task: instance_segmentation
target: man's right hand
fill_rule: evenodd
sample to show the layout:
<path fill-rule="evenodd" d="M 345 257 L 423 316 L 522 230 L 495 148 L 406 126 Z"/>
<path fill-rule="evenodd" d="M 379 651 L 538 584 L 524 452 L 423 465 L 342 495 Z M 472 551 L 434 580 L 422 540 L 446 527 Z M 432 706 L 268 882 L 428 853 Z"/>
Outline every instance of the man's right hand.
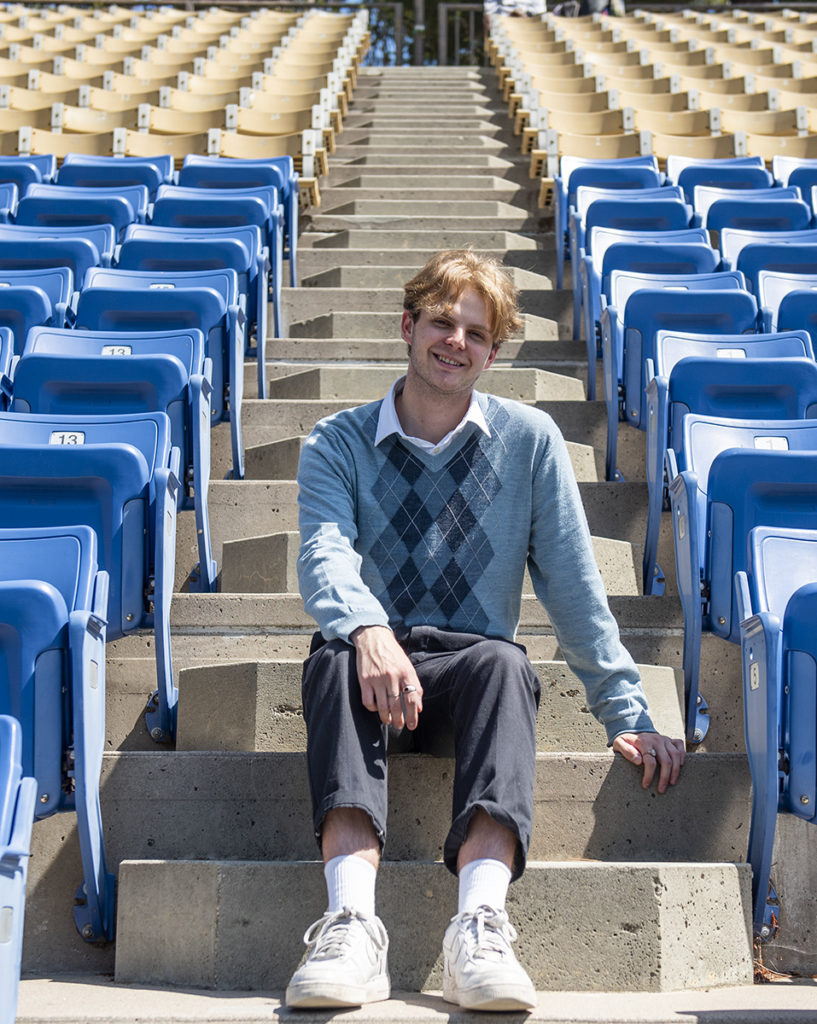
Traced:
<path fill-rule="evenodd" d="M 390 724 L 399 729 L 406 727 L 411 730 L 416 729 L 422 707 L 423 691 L 414 667 L 389 628 L 382 626 L 363 626 L 355 630 L 349 638 L 357 650 L 357 668 L 363 706 L 372 711 L 376 711 L 384 724 Z"/>

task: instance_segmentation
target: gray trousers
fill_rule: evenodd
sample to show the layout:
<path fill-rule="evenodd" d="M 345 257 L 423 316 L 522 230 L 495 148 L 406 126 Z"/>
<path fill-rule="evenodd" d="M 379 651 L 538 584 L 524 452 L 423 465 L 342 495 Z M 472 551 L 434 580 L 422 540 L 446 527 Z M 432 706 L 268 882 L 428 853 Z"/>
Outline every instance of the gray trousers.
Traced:
<path fill-rule="evenodd" d="M 531 836 L 535 763 L 535 725 L 541 686 L 522 646 L 505 640 L 439 630 L 424 626 L 394 632 L 415 668 L 424 691 L 420 722 L 415 732 L 391 730 L 362 704 L 356 669 L 356 650 L 340 640 L 326 641 L 317 633 L 303 671 L 302 691 L 307 733 L 307 757 L 315 832 L 319 842 L 323 819 L 330 810 L 340 807 L 359 807 L 370 815 L 382 849 L 386 838 L 387 796 L 387 749 L 422 752 L 455 757 L 452 821 L 444 846 L 444 862 L 456 875 L 457 856 L 473 812 L 479 807 L 518 837 L 514 879 L 523 873 Z"/>

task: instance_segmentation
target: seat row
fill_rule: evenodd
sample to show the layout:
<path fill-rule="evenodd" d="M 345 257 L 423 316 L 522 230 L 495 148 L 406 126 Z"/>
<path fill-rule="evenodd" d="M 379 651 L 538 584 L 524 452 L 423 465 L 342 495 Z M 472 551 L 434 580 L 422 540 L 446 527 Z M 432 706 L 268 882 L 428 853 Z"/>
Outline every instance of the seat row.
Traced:
<path fill-rule="evenodd" d="M 817 600 L 817 241 L 810 205 L 771 178 L 760 161 L 669 162 L 663 174 L 653 158 L 607 162 L 563 158 L 554 191 L 568 212 L 557 228 L 556 241 L 560 262 L 566 247 L 581 293 L 588 354 L 588 395 L 593 396 L 597 358 L 601 358 L 608 423 L 606 476 L 617 480 L 617 433 L 627 425 L 645 431 L 649 505 L 643 564 L 644 593 L 662 594 L 665 576 L 656 561 L 662 507 L 671 508 L 677 586 L 683 612 L 687 741 L 698 744 L 707 732 L 709 710 L 699 683 L 702 632 L 742 645 L 746 744 L 753 778 L 753 806 L 748 858 L 753 868 L 754 927 L 759 939 L 770 937 L 778 907 L 768 879 L 777 812 L 789 812 L 814 823 L 817 792 L 817 644 L 812 626 Z M 817 161 L 779 161 L 775 173 L 810 190 Z"/>
<path fill-rule="evenodd" d="M 298 179 L 290 160 L 254 162 L 189 157 L 176 175 L 169 158 L 92 160 L 79 154 L 56 166 L 54 159 L 0 159 L 0 189 L 7 188 L 7 223 L 0 225 L 0 660 L 5 668 L 0 696 L 0 902 L 4 940 L 0 945 L 0 1019 L 11 1021 L 19 971 L 26 861 L 32 821 L 63 810 L 76 812 L 83 871 L 75 902 L 75 924 L 87 942 L 110 941 L 114 927 L 113 875 L 107 870 L 98 789 L 105 734 L 105 644 L 147 629 L 153 633 L 158 686 L 146 704 L 146 725 L 154 741 L 169 741 L 175 733 L 177 695 L 171 662 L 170 607 L 176 572 L 176 525 L 179 512 L 194 511 L 200 561 L 189 575 L 192 588 L 215 590 L 218 569 L 211 551 L 208 505 L 211 424 L 230 420 L 234 478 L 243 476 L 241 417 L 245 356 L 258 360 L 258 396 L 265 395 L 264 358 L 268 302 L 278 331 L 285 243 L 295 284 Z"/>

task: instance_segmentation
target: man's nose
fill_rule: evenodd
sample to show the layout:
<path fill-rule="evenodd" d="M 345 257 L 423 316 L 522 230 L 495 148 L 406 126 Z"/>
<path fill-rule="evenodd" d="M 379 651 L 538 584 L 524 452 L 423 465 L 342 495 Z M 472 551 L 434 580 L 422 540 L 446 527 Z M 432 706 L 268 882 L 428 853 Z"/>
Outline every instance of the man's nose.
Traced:
<path fill-rule="evenodd" d="M 453 325 L 449 331 L 446 339 L 447 343 L 455 347 L 464 347 L 466 334 L 465 330 L 462 326 Z"/>

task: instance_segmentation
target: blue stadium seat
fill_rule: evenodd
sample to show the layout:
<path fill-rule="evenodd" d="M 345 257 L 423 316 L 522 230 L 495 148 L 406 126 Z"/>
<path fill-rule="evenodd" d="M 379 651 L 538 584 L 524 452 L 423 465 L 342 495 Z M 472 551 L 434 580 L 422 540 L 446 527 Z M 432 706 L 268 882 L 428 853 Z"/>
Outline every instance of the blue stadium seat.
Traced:
<path fill-rule="evenodd" d="M 720 231 L 726 228 L 760 231 L 787 231 L 804 230 L 812 226 L 812 211 L 810 206 L 801 199 L 793 198 L 773 198 L 769 197 L 753 199 L 735 197 L 718 199 L 709 206 L 704 219 L 704 226 L 711 231 Z"/>
<path fill-rule="evenodd" d="M 29 328 L 36 326 L 63 326 L 66 319 L 57 316 L 48 296 L 43 289 L 32 286 L 15 286 L 0 288 L 0 326 L 9 328 L 13 334 L 15 355 L 21 353 Z"/>
<path fill-rule="evenodd" d="M 39 289 L 46 295 L 51 306 L 54 325 L 61 326 L 68 320 L 68 309 L 74 295 L 75 280 L 71 268 L 65 265 L 37 267 L 25 269 L 13 269 L 5 268 L 0 271 L 0 292 L 7 290 L 11 291 L 24 287 Z"/>
<path fill-rule="evenodd" d="M 772 200 L 777 201 L 784 200 L 802 200 L 802 195 L 797 187 L 773 187 L 742 190 L 736 190 L 728 187 L 696 185 L 693 194 L 693 207 L 700 216 L 702 225 L 708 226 L 708 213 L 713 204 L 722 200 L 732 200 L 739 203 L 745 203 Z"/>
<path fill-rule="evenodd" d="M 699 158 L 676 154 L 669 154 L 666 161 L 666 175 L 668 183 L 680 185 L 684 190 L 688 202 L 692 202 L 693 190 L 696 185 L 721 185 L 725 187 L 747 189 L 772 186 L 774 182 L 771 175 L 766 171 L 763 159 L 758 156 L 719 158 Z"/>
<path fill-rule="evenodd" d="M 123 195 L 79 195 L 73 194 L 69 197 L 63 193 L 68 187 L 37 185 L 31 185 L 28 190 L 49 188 L 57 191 L 58 195 L 23 195 L 18 204 L 15 223 L 40 227 L 83 227 L 87 225 L 104 223 L 114 225 L 117 239 L 121 238 L 126 226 L 138 219 L 133 204 Z"/>
<path fill-rule="evenodd" d="M 68 186 L 102 188 L 118 185 L 143 185 L 148 189 L 149 201 L 153 201 L 161 184 L 170 182 L 173 171 L 171 158 L 169 171 L 166 167 L 168 161 L 164 160 L 159 164 L 156 160 L 137 157 L 119 157 L 89 156 L 78 154 L 68 154 L 62 163 L 57 173 L 56 183 L 61 186 Z"/>
<path fill-rule="evenodd" d="M 109 223 L 69 226 L 65 227 L 53 226 L 42 227 L 15 223 L 7 225 L 0 223 L 0 240 L 20 241 L 28 239 L 62 241 L 68 239 L 84 239 L 91 242 L 99 253 L 99 266 L 110 266 L 117 238 L 114 226 Z M 82 284 L 75 275 L 76 285 Z"/>
<path fill-rule="evenodd" d="M 616 160 L 603 160 L 564 156 L 560 160 L 560 174 L 554 178 L 554 212 L 557 264 L 557 288 L 563 287 L 565 248 L 568 242 L 569 207 L 574 206 L 577 189 L 582 186 L 627 189 L 637 189 L 661 186 L 664 178 L 659 172 L 656 158 L 651 156 L 627 158 Z"/>
<path fill-rule="evenodd" d="M 763 329 L 769 331 L 793 329 L 791 325 L 808 330 L 813 343 L 817 342 L 817 274 L 800 274 L 771 270 L 758 271 L 756 288 L 760 305 Z"/>
<path fill-rule="evenodd" d="M 109 599 L 109 576 L 100 566 L 99 537 L 89 525 L 72 522 L 45 526 L 30 523 L 32 519 L 46 519 L 58 496 L 39 473 L 40 490 L 16 491 L 21 481 L 12 468 L 20 464 L 19 454 L 0 445 L 0 501 L 4 523 L 13 518 L 26 519 L 25 525 L 0 530 L 0 659 L 5 669 L 0 683 L 0 714 L 11 714 L 21 723 L 22 773 L 36 779 L 35 819 L 42 819 L 59 812 L 75 812 L 84 879 L 74 898 L 74 920 L 81 937 L 92 943 L 114 938 L 114 879 L 107 871 L 99 799 L 99 779 L 105 743 L 105 667 L 106 609 Z M 36 495 L 48 508 L 26 509 Z M 20 500 L 19 516 L 8 514 L 15 500 Z M 31 458 L 31 449 L 22 449 L 22 459 Z"/>
<path fill-rule="evenodd" d="M 19 193 L 18 186 L 13 182 L 0 182 L 0 222 L 7 223 L 14 218 L 19 198 Z"/>
<path fill-rule="evenodd" d="M 10 401 L 12 392 L 12 363 L 14 355 L 14 335 L 9 327 L 0 327 L 0 412 L 7 410 Z"/>
<path fill-rule="evenodd" d="M 171 446 L 169 421 L 166 413 L 156 412 L 115 416 L 52 416 L 6 413 L 0 417 L 0 529 L 18 529 L 24 526 L 60 527 L 81 523 L 92 527 L 97 536 L 99 564 L 111 577 L 107 611 L 107 639 L 112 640 L 149 628 L 154 634 L 158 687 L 148 705 L 146 716 L 149 733 L 159 742 L 174 737 L 177 695 L 172 672 L 169 618 L 174 580 L 176 521 L 181 453 Z"/>
<path fill-rule="evenodd" d="M 804 418 L 807 410 L 817 402 L 817 365 L 809 335 L 804 331 L 781 334 L 732 335 L 692 335 L 660 330 L 656 340 L 655 361 L 648 360 L 645 367 L 647 412 L 646 472 L 649 496 L 647 529 L 643 557 L 643 586 L 646 594 L 663 592 L 663 575 L 656 563 L 661 511 L 666 499 L 665 489 L 684 459 L 680 450 L 683 416 L 687 413 L 735 418 L 787 419 Z"/>
<path fill-rule="evenodd" d="M 788 813 L 815 824 L 817 797 L 814 766 L 817 759 L 817 707 L 815 703 L 817 664 L 814 623 L 817 616 L 817 531 L 759 526 L 750 531 L 748 570 L 736 573 L 736 594 L 741 632 L 743 691 L 746 744 L 752 779 L 752 808 L 747 857 L 752 867 L 753 931 L 756 939 L 762 941 L 774 936 L 779 901 L 769 879 L 778 813 Z"/>
<path fill-rule="evenodd" d="M 582 186 L 576 192 L 575 205 L 570 207 L 568 215 L 568 248 L 571 266 L 571 284 L 574 294 L 574 337 L 578 339 L 581 326 L 581 298 L 579 268 L 582 258 L 587 255 L 592 255 L 592 230 L 598 226 L 622 230 L 638 231 L 657 230 L 676 230 L 689 227 L 690 217 L 682 224 L 668 227 L 665 216 L 660 217 L 657 228 L 653 219 L 649 218 L 646 208 L 639 209 L 632 204 L 653 200 L 670 201 L 676 199 L 682 203 L 680 190 L 668 187 L 645 188 L 622 196 L 621 190 Z"/>
<path fill-rule="evenodd" d="M 711 274 L 669 275 L 639 274 L 613 271 L 610 277 L 610 302 L 601 313 L 603 370 L 607 423 L 606 475 L 608 480 L 617 479 L 617 451 L 618 423 L 621 419 L 643 430 L 646 424 L 645 360 L 654 359 L 656 334 L 661 329 L 702 333 L 736 334 L 756 330 L 758 318 L 757 302 L 746 290 L 742 275 L 734 271 Z M 696 291 L 694 302 L 689 301 L 689 291 Z"/>
<path fill-rule="evenodd" d="M 138 271 L 92 269 L 87 274 L 84 290 L 79 295 L 76 308 L 76 327 L 94 331 L 148 331 L 199 328 L 206 338 L 206 354 L 212 361 L 212 424 L 230 419 L 234 478 L 243 478 L 243 448 L 241 422 L 241 409 L 243 398 L 243 372 L 245 316 L 235 271 L 227 270 L 154 274 Z"/>
<path fill-rule="evenodd" d="M 800 187 L 804 196 L 810 194 L 811 187 L 817 183 L 817 159 L 794 157 L 776 153 L 772 158 L 771 171 L 774 179 L 784 186 L 791 184 Z"/>
<path fill-rule="evenodd" d="M 817 236 L 809 243 L 789 241 L 778 242 L 768 235 L 764 241 L 747 244 L 742 247 L 736 261 L 736 269 L 740 270 L 746 278 L 750 290 L 756 291 L 759 272 L 766 271 L 810 275 L 817 275 Z"/>
<path fill-rule="evenodd" d="M 699 696 L 701 638 L 703 629 L 731 642 L 740 642 L 740 619 L 734 593 L 735 572 L 747 569 L 749 532 L 758 525 L 817 529 L 817 423 L 814 419 L 758 421 L 716 419 L 689 414 L 684 417 L 682 446 L 685 467 L 669 482 L 678 587 L 684 618 L 684 646 L 683 659 L 687 707 L 687 738 L 696 743 L 705 735 L 708 718 L 705 702 Z"/>
<path fill-rule="evenodd" d="M 609 299 L 610 275 L 615 270 L 643 273 L 682 274 L 709 273 L 719 269 L 719 256 L 709 245 L 704 228 L 697 228 L 659 233 L 622 231 L 609 228 L 594 227 L 591 232 L 592 255 L 585 255 L 579 264 L 579 272 L 588 362 L 588 381 L 587 396 L 590 401 L 595 399 L 596 361 L 600 352 L 600 324 L 601 314 Z"/>
<path fill-rule="evenodd" d="M 174 180 L 175 168 L 174 158 L 171 153 L 159 154 L 149 157 L 140 156 L 136 157 L 102 156 L 73 152 L 65 155 L 61 165 L 61 169 L 68 165 L 83 165 L 93 168 L 110 165 L 116 168 L 145 165 L 149 165 L 155 167 L 160 176 L 163 183 L 170 183 Z"/>
<path fill-rule="evenodd" d="M 154 204 L 151 223 L 155 225 L 190 229 L 221 228 L 254 225 L 260 228 L 268 251 L 270 264 L 269 281 L 273 304 L 273 328 L 275 336 L 281 336 L 283 328 L 281 317 L 282 262 L 283 258 L 283 214 L 277 200 L 277 189 L 270 187 L 249 190 L 233 189 L 228 196 L 221 190 L 198 189 L 163 186 Z"/>
<path fill-rule="evenodd" d="M 0 181 L 14 181 L 22 193 L 29 184 L 52 181 L 56 173 L 56 158 L 52 155 L 24 156 L 0 156 Z"/>
<path fill-rule="evenodd" d="M 44 183 L 30 185 L 24 194 L 26 198 L 51 198 L 67 201 L 76 199 L 85 202 L 92 199 L 122 198 L 128 202 L 133 212 L 131 222 L 144 222 L 149 208 L 149 190 L 144 184 L 121 184 L 113 186 L 95 187 Z"/>
<path fill-rule="evenodd" d="M 178 175 L 178 184 L 182 186 L 218 188 L 251 188 L 261 185 L 272 184 L 279 188 L 284 209 L 285 256 L 289 261 L 291 287 L 297 286 L 298 197 L 299 189 L 298 176 L 291 156 L 256 160 L 214 157 L 187 154 Z"/>
<path fill-rule="evenodd" d="M 159 410 L 167 413 L 171 427 L 171 444 L 180 450 L 182 466 L 180 508 L 195 510 L 200 565 L 192 572 L 193 589 L 215 591 L 217 571 L 211 548 L 208 497 L 210 474 L 210 429 L 211 361 L 205 358 L 205 337 L 200 330 L 126 333 L 35 328 L 31 330 L 14 375 L 12 411 L 57 415 L 118 414 Z"/>
<path fill-rule="evenodd" d="M 266 248 L 262 246 L 260 232 L 256 226 L 194 231 L 187 229 L 139 226 L 129 228 L 118 254 L 117 263 L 118 268 L 156 272 L 230 268 L 237 272 L 240 292 L 246 296 L 248 324 L 245 334 L 245 355 L 257 358 L 258 398 L 266 398 L 266 339 L 268 319 L 268 305 L 267 282 L 269 267 Z M 249 343 L 250 327 L 254 327 L 256 345 L 252 349 Z"/>
<path fill-rule="evenodd" d="M 0 909 L 3 916 L 3 940 L 0 944 L 0 1024 L 14 1024 L 16 1011 L 21 962 L 25 901 L 25 893 L 31 834 L 36 805 L 37 788 L 36 779 L 22 776 L 22 730 L 16 718 L 8 715 L 0 715 Z"/>
<path fill-rule="evenodd" d="M 81 287 L 86 271 L 92 266 L 101 266 L 100 254 L 95 245 L 87 238 L 67 237 L 55 239 L 4 239 L 0 236 L 0 276 L 5 271 L 15 269 L 24 269 L 33 270 L 63 266 L 70 268 L 76 287 Z"/>

